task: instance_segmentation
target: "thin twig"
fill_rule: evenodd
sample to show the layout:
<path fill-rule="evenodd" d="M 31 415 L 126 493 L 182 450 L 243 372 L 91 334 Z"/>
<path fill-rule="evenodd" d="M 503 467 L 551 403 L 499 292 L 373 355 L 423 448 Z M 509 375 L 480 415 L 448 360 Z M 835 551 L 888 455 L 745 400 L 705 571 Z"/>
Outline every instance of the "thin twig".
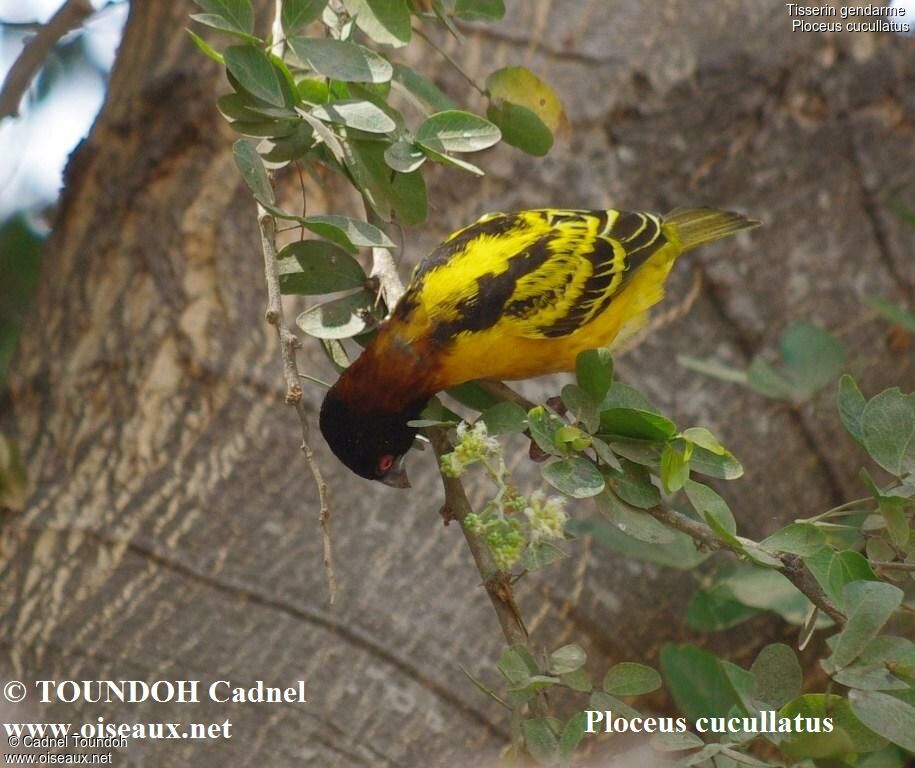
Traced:
<path fill-rule="evenodd" d="M 915 563 L 903 562 L 871 561 L 871 565 L 875 568 L 880 568 L 888 570 L 896 570 L 910 572 L 915 572 Z"/>
<path fill-rule="evenodd" d="M 777 557 L 783 564 L 777 569 L 820 610 L 830 616 L 840 628 L 844 626 L 847 620 L 845 615 L 831 602 L 812 576 L 799 556 L 787 554 L 782 554 Z M 666 507 L 656 506 L 645 511 L 668 526 L 687 534 L 696 542 L 711 550 L 727 550 L 739 555 L 743 554 L 739 547 L 721 539 L 706 525 Z"/>
<path fill-rule="evenodd" d="M 0 91 L 0 120 L 7 116 L 14 117 L 19 114 L 19 105 L 34 77 L 44 64 L 53 49 L 62 37 L 72 30 L 77 28 L 96 11 L 89 0 L 67 0 L 51 18 L 48 23 L 39 27 L 37 33 L 24 47 L 10 69 Z"/>
<path fill-rule="evenodd" d="M 507 385 L 500 381 L 490 380 L 478 380 L 477 383 L 483 391 L 500 401 L 517 403 L 526 411 L 530 411 L 536 405 L 527 399 Z"/>
<path fill-rule="evenodd" d="M 469 74 L 458 64 L 456 60 L 452 57 L 439 46 L 419 27 L 414 27 L 413 31 L 446 60 L 472 87 L 482 95 L 486 96 L 486 91 L 477 84 Z"/>
<path fill-rule="evenodd" d="M 302 397 L 302 390 L 294 352 L 300 345 L 299 339 L 289 329 L 285 322 L 281 296 L 275 243 L 276 219 L 258 203 L 258 221 L 260 229 L 268 295 L 267 322 L 276 328 L 280 344 L 286 384 L 286 402 L 294 406 L 299 419 L 302 435 L 301 449 L 317 486 L 320 506 L 319 519 L 323 543 L 323 564 L 329 592 L 329 603 L 334 605 L 337 588 L 337 584 L 333 563 L 333 555 L 330 528 L 330 512 L 327 500 L 327 486 L 309 443 L 309 424 Z"/>

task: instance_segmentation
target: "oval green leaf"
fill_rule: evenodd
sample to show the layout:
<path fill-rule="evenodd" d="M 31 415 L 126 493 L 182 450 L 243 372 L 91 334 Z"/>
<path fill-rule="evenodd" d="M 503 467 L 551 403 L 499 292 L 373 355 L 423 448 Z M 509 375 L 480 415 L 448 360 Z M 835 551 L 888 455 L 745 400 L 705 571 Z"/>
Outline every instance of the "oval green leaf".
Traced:
<path fill-rule="evenodd" d="M 460 110 L 450 110 L 437 113 L 428 118 L 418 127 L 415 137 L 418 143 L 440 153 L 451 152 L 471 152 L 478 151 L 491 147 L 500 140 L 501 134 L 497 126 L 480 116 Z"/>
<path fill-rule="evenodd" d="M 542 475 L 545 480 L 560 491 L 574 498 L 589 498 L 598 494 L 605 488 L 605 481 L 599 470 L 589 460 L 579 457 L 571 457 L 544 465 L 542 469 Z"/>
<path fill-rule="evenodd" d="M 340 100 L 317 106 L 312 111 L 312 115 L 323 121 L 340 124 L 369 133 L 386 134 L 395 130 L 396 124 L 386 113 L 369 101 L 357 100 Z"/>
<path fill-rule="evenodd" d="M 274 206 L 275 200 L 274 192 L 262 160 L 253 144 L 246 140 L 240 139 L 233 144 L 233 156 L 236 164 L 244 180 L 257 200 L 263 204 Z"/>
<path fill-rule="evenodd" d="M 327 77 L 346 82 L 368 82 L 377 83 L 390 81 L 394 73 L 391 64 L 378 54 L 363 46 L 349 42 L 320 38 L 294 37 L 289 40 L 290 47 L 303 64 L 314 71 Z"/>
<path fill-rule="evenodd" d="M 659 673 L 651 667 L 632 662 L 622 662 L 613 666 L 607 671 L 603 683 L 604 692 L 610 695 L 619 696 L 631 696 L 649 693 L 660 688 L 662 682 Z"/>
<path fill-rule="evenodd" d="M 285 294 L 314 295 L 346 290 L 362 287 L 367 279 L 362 267 L 348 252 L 328 242 L 316 240 L 309 240 L 292 243 L 283 248 L 278 255 L 278 261 L 281 291 Z"/>
<path fill-rule="evenodd" d="M 289 107 L 295 104 L 295 98 L 284 76 L 275 65 L 268 54 L 253 44 L 246 45 L 230 46 L 224 53 L 225 64 L 228 70 L 243 88 L 253 96 L 277 107 Z"/>
<path fill-rule="evenodd" d="M 420 149 L 408 141 L 400 140 L 387 147 L 384 153 L 384 157 L 385 161 L 390 168 L 401 173 L 409 173 L 418 169 L 425 162 L 426 157 Z"/>
<path fill-rule="evenodd" d="M 654 441 L 665 441 L 677 434 L 676 425 L 668 419 L 655 413 L 634 408 L 611 408 L 602 412 L 600 416 L 600 430 L 601 434 L 613 435 L 627 438 Z"/>
<path fill-rule="evenodd" d="M 411 15 L 406 0 L 343 0 L 343 4 L 350 16 L 355 18 L 356 26 L 377 43 L 399 47 L 409 43 L 411 36 Z"/>
<path fill-rule="evenodd" d="M 302 27 L 319 18 L 327 4 L 329 0 L 282 0 L 281 24 L 287 38 L 291 36 Z"/>
<path fill-rule="evenodd" d="M 368 292 L 361 291 L 345 297 L 314 306 L 299 315 L 296 320 L 297 325 L 307 334 L 322 339 L 339 339 L 352 337 L 368 331 L 378 323 L 373 313 L 374 299 Z"/>

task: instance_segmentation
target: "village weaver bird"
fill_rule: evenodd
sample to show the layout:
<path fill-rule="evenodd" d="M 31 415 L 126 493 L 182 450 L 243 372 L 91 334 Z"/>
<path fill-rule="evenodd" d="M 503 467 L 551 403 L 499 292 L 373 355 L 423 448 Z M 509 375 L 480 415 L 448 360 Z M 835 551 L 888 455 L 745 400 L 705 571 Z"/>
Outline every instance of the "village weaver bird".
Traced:
<path fill-rule="evenodd" d="M 432 395 L 473 379 L 515 380 L 574 369 L 577 355 L 584 350 L 612 345 L 645 325 L 649 309 L 663 298 L 665 281 L 677 257 L 694 247 L 758 226 L 757 222 L 738 214 L 707 208 L 677 210 L 665 216 L 642 212 L 549 209 L 487 214 L 475 223 L 454 233 L 417 266 L 403 295 L 359 358 L 344 371 L 324 399 L 319 427 L 336 456 L 356 474 L 397 487 L 409 486 L 402 464 L 418 430 L 407 423 L 418 418 Z"/>

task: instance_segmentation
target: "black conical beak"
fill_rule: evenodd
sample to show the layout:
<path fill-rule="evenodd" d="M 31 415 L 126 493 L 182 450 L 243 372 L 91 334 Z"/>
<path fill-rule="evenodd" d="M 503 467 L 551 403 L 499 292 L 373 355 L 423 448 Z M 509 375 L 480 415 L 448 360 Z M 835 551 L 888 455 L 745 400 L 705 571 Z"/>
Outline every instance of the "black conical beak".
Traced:
<path fill-rule="evenodd" d="M 411 487 L 404 465 L 405 461 L 405 455 L 398 458 L 390 470 L 380 481 L 391 487 L 404 489 Z"/>

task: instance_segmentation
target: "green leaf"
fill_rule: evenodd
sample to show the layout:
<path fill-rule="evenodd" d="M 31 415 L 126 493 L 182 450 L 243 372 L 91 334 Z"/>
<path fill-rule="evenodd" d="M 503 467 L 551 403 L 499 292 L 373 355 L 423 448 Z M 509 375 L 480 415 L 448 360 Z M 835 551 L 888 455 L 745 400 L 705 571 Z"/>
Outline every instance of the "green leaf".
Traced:
<path fill-rule="evenodd" d="M 915 645 L 909 639 L 885 635 L 880 635 L 870 642 L 862 652 L 855 663 L 833 674 L 832 679 L 843 685 L 864 690 L 908 690 L 911 684 L 897 677 L 895 673 L 911 678 L 915 672 Z"/>
<path fill-rule="evenodd" d="M 806 694 L 789 703 L 779 711 L 779 715 L 793 720 L 797 717 L 822 720 L 828 716 L 833 722 L 833 730 L 829 733 L 793 733 L 786 735 L 781 745 L 785 752 L 792 755 L 817 759 L 833 757 L 839 758 L 851 753 L 862 753 L 874 751 L 885 746 L 886 741 L 874 733 L 858 718 L 847 700 L 838 695 L 816 694 Z"/>
<path fill-rule="evenodd" d="M 614 380 L 604 400 L 600 404 L 600 409 L 604 411 L 619 408 L 632 409 L 644 411 L 659 415 L 657 407 L 643 394 L 634 388 L 620 381 Z"/>
<path fill-rule="evenodd" d="M 900 477 L 909 473 L 915 472 L 915 394 L 904 395 L 897 387 L 883 391 L 868 402 L 861 416 L 861 422 L 864 446 L 873 459 L 881 466 L 892 474 Z"/>
<path fill-rule="evenodd" d="M 629 719 L 641 717 L 641 713 L 617 697 L 609 695 L 602 691 L 595 691 L 591 694 L 590 701 L 590 708 L 595 710 L 604 711 L 611 711 L 615 716 L 628 718 Z"/>
<path fill-rule="evenodd" d="M 662 482 L 667 493 L 671 494 L 681 489 L 689 478 L 689 461 L 684 454 L 668 443 L 662 452 L 660 474 Z"/>
<path fill-rule="evenodd" d="M 622 461 L 623 471 L 621 472 L 609 467 L 604 470 L 608 486 L 613 493 L 625 502 L 641 509 L 647 509 L 658 505 L 661 500 L 660 491 L 652 484 L 648 470 L 627 460 Z"/>
<path fill-rule="evenodd" d="M 650 746 L 657 751 L 668 752 L 681 751 L 704 746 L 704 742 L 695 734 L 691 732 L 679 733 L 675 732 L 669 733 L 659 733 L 652 736 L 649 742 Z"/>
<path fill-rule="evenodd" d="M 598 494 L 605 488 L 605 482 L 602 474 L 591 461 L 580 457 L 571 457 L 543 465 L 542 470 L 542 475 L 545 480 L 560 491 L 574 498 L 588 498 Z"/>
<path fill-rule="evenodd" d="M 702 359 L 686 355 L 677 355 L 677 362 L 684 367 L 715 379 L 732 383 L 747 384 L 747 371 L 725 364 L 713 358 Z"/>
<path fill-rule="evenodd" d="M 568 532 L 575 535 L 592 535 L 596 542 L 610 551 L 627 557 L 681 570 L 691 570 L 711 556 L 710 550 L 699 551 L 691 537 L 675 531 L 673 540 L 666 544 L 650 544 L 631 537 L 616 526 L 601 521 L 589 520 L 573 520 L 565 526 Z"/>
<path fill-rule="evenodd" d="M 293 106 L 296 100 L 285 78 L 266 52 L 252 44 L 228 47 L 224 54 L 225 63 L 228 70 L 244 89 L 256 97 L 273 106 L 288 107 Z"/>
<path fill-rule="evenodd" d="M 893 695 L 874 691 L 862 691 L 854 690 L 849 693 L 849 701 L 853 712 L 864 724 L 881 736 L 911 752 L 915 752 L 915 707 Z"/>
<path fill-rule="evenodd" d="M 527 750 L 533 758 L 543 765 L 556 765 L 559 755 L 559 739 L 550 726 L 548 719 L 544 718 L 534 718 L 522 720 L 522 730 Z"/>
<path fill-rule="evenodd" d="M 489 434 L 494 435 L 523 432 L 527 427 L 527 414 L 521 406 L 513 402 L 501 402 L 488 408 L 481 413 L 481 418 L 486 425 Z"/>
<path fill-rule="evenodd" d="M 273 163 L 281 163 L 290 162 L 304 156 L 314 145 L 314 134 L 311 126 L 299 120 L 290 136 L 265 138 L 257 148 L 259 153 L 266 160 Z"/>
<path fill-rule="evenodd" d="M 891 323 L 897 325 L 910 333 L 915 334 L 915 314 L 897 305 L 882 297 L 870 297 L 867 302 L 878 314 Z"/>
<path fill-rule="evenodd" d="M 711 632 L 727 629 L 738 625 L 760 613 L 760 609 L 748 606 L 735 599 L 726 586 L 716 585 L 708 589 L 700 589 L 694 592 L 690 600 L 686 616 L 688 626 L 697 630 Z"/>
<path fill-rule="evenodd" d="M 191 30 L 186 28 L 186 30 L 197 47 L 200 51 L 213 60 L 222 65 L 225 65 L 224 57 L 207 43 L 204 39 Z"/>
<path fill-rule="evenodd" d="M 343 4 L 349 14 L 355 18 L 357 27 L 377 43 L 398 47 L 408 44 L 411 38 L 411 15 L 406 0 L 344 0 Z"/>
<path fill-rule="evenodd" d="M 773 708 L 779 708 L 797 696 L 800 692 L 803 679 L 803 672 L 794 650 L 785 644 L 770 644 L 761 650 L 750 669 L 753 680 L 752 695 L 754 700 Z"/>
<path fill-rule="evenodd" d="M 447 390 L 447 394 L 461 404 L 478 411 L 481 412 L 497 404 L 502 401 L 490 394 L 485 390 L 476 381 L 470 381 Z"/>
<path fill-rule="evenodd" d="M 535 113 L 528 108 L 506 101 L 490 104 L 486 111 L 487 118 L 501 130 L 501 137 L 506 143 L 519 149 L 530 155 L 539 157 L 546 155 L 552 147 L 554 141 L 553 134 Z"/>
<path fill-rule="evenodd" d="M 278 255 L 280 272 L 280 284 L 282 293 L 308 295 L 329 293 L 363 287 L 367 278 L 362 267 L 348 252 L 328 242 L 315 240 L 293 242 L 283 248 Z"/>
<path fill-rule="evenodd" d="M 846 374 L 839 379 L 837 402 L 840 417 L 847 431 L 860 444 L 864 445 L 864 437 L 862 423 L 863 414 L 867 403 L 856 382 L 850 375 Z"/>
<path fill-rule="evenodd" d="M 691 721 L 703 717 L 718 717 L 734 708 L 744 710 L 743 700 L 751 695 L 752 677 L 748 672 L 715 656 L 693 645 L 681 645 L 665 644 L 661 649 L 660 662 L 666 686 L 678 707 Z"/>
<path fill-rule="evenodd" d="M 487 120 L 472 113 L 456 110 L 450 110 L 434 114 L 425 120 L 418 128 L 415 135 L 417 143 L 437 152 L 473 152 L 482 150 L 492 146 L 500 140 L 501 134 L 498 128 Z"/>
<path fill-rule="evenodd" d="M 657 671 L 650 667 L 635 662 L 624 662 L 613 665 L 607 672 L 603 682 L 603 690 L 610 695 L 625 696 L 640 695 L 659 689 L 662 683 L 661 678 Z"/>
<path fill-rule="evenodd" d="M 240 139 L 233 144 L 233 156 L 236 164 L 244 180 L 257 200 L 263 204 L 271 205 L 275 204 L 275 196 L 265 167 L 253 144 L 246 140 Z"/>
<path fill-rule="evenodd" d="M 633 408 L 617 408 L 604 409 L 600 415 L 600 433 L 604 434 L 636 439 L 655 441 L 665 441 L 677 434 L 676 425 L 668 419 L 652 412 Z"/>
<path fill-rule="evenodd" d="M 250 0 L 195 0 L 196 4 L 208 14 L 219 17 L 225 22 L 228 28 L 242 33 L 253 34 L 254 28 L 254 12 Z"/>
<path fill-rule="evenodd" d="M 590 693 L 593 687 L 590 674 L 585 666 L 583 666 L 572 672 L 560 675 L 561 684 L 575 691 Z"/>
<path fill-rule="evenodd" d="M 374 297 L 367 292 L 361 291 L 347 296 L 314 306 L 299 315 L 296 320 L 297 325 L 307 334 L 323 339 L 339 339 L 352 337 L 372 329 L 377 323 L 377 319 L 373 313 Z"/>
<path fill-rule="evenodd" d="M 328 0 L 282 0 L 281 24 L 287 38 L 291 37 L 301 28 L 319 18 L 327 4 Z"/>
<path fill-rule="evenodd" d="M 238 29 L 235 24 L 216 14 L 205 14 L 190 14 L 191 19 L 203 25 L 219 31 L 225 32 L 248 42 L 257 43 L 261 42 L 255 35 L 244 32 Z M 199 48 L 209 55 L 208 51 L 198 44 Z"/>
<path fill-rule="evenodd" d="M 521 684 L 531 676 L 539 674 L 539 669 L 535 661 L 528 651 L 521 646 L 514 646 L 504 650 L 500 657 L 498 668 L 512 685 Z"/>
<path fill-rule="evenodd" d="M 275 139 L 284 138 L 294 135 L 296 127 L 292 121 L 267 120 L 261 120 L 259 121 L 234 121 L 230 123 L 232 129 L 246 136 Z"/>
<path fill-rule="evenodd" d="M 843 601 L 848 617 L 848 622 L 838 637 L 832 654 L 823 664 L 831 671 L 839 670 L 851 664 L 877 635 L 901 603 L 904 595 L 899 588 L 885 582 L 869 581 L 856 581 L 846 585 L 843 590 Z"/>
<path fill-rule="evenodd" d="M 531 542 L 525 550 L 524 557 L 524 568 L 528 571 L 533 571 L 555 562 L 567 556 L 567 553 L 560 547 L 549 541 Z"/>
<path fill-rule="evenodd" d="M 646 543 L 653 544 L 667 544 L 675 540 L 676 532 L 663 524 L 650 515 L 628 506 L 614 494 L 608 490 L 598 496 L 597 500 L 598 508 L 611 524 L 627 535 Z"/>
<path fill-rule="evenodd" d="M 408 225 L 421 224 L 427 213 L 427 201 L 425 184 L 421 171 L 405 174 L 393 173 L 384 159 L 385 146 L 383 142 L 351 139 L 344 146 L 345 163 L 353 178 L 376 213 L 387 222 L 396 219 Z"/>
<path fill-rule="evenodd" d="M 296 88 L 299 96 L 302 101 L 308 104 L 315 105 L 326 104 L 330 99 L 330 92 L 327 81 L 319 76 L 314 77 L 305 77 L 297 83 Z"/>
<path fill-rule="evenodd" d="M 364 247 L 379 247 L 392 248 L 396 245 L 378 228 L 366 222 L 337 215 L 317 215 L 306 217 L 291 217 L 303 224 L 309 230 L 325 238 L 345 246 Z"/>
<path fill-rule="evenodd" d="M 727 454 L 726 450 L 714 435 L 707 429 L 700 427 L 692 427 L 687 429 L 682 433 L 682 437 L 694 445 L 701 447 L 716 455 L 723 456 Z"/>
<path fill-rule="evenodd" d="M 559 675 L 570 673 L 582 667 L 587 662 L 587 657 L 584 651 L 580 646 L 573 644 L 563 646 L 550 654 L 548 671 L 552 674 Z"/>
<path fill-rule="evenodd" d="M 554 454 L 560 453 L 560 449 L 555 440 L 556 431 L 565 424 L 556 415 L 543 406 L 536 406 L 528 412 L 528 422 L 531 436 L 540 449 L 547 453 Z"/>
<path fill-rule="evenodd" d="M 879 509 L 886 522 L 887 532 L 892 543 L 898 547 L 905 547 L 909 540 L 911 533 L 909 521 L 904 510 L 906 500 L 899 498 L 882 497 L 879 504 Z"/>
<path fill-rule="evenodd" d="M 783 552 L 795 554 L 805 557 L 815 554 L 826 545 L 826 538 L 822 531 L 814 525 L 807 523 L 792 523 L 776 532 L 762 541 L 761 546 L 769 552 Z"/>
<path fill-rule="evenodd" d="M 499 21 L 505 16 L 504 0 L 454 0 L 453 12 L 456 17 L 469 21 Z"/>
<path fill-rule="evenodd" d="M 789 380 L 762 358 L 755 358 L 747 371 L 747 383 L 752 389 L 761 394 L 774 399 L 793 399 L 797 393 Z"/>
<path fill-rule="evenodd" d="M 587 720 L 584 712 L 579 712 L 568 720 L 560 736 L 559 747 L 559 755 L 561 759 L 566 760 L 570 759 L 584 736 Z"/>
<path fill-rule="evenodd" d="M 435 112 L 442 112 L 456 109 L 455 103 L 436 85 L 412 69 L 402 64 L 393 63 L 393 80 L 402 86 L 406 91 Z"/>
<path fill-rule="evenodd" d="M 733 454 L 726 450 L 724 454 L 719 455 L 697 446 L 693 451 L 690 461 L 691 472 L 700 474 L 720 479 L 731 480 L 739 478 L 743 475 L 743 467 Z"/>
<path fill-rule="evenodd" d="M 394 170 L 403 173 L 409 173 L 418 169 L 426 161 L 426 155 L 415 145 L 405 140 L 398 140 L 385 149 L 384 155 L 384 159 L 388 166 Z"/>
<path fill-rule="evenodd" d="M 688 479 L 684 486 L 685 491 L 691 504 L 700 517 L 711 515 L 729 534 L 736 534 L 737 526 L 732 513 L 726 501 L 710 487 Z"/>
<path fill-rule="evenodd" d="M 426 157 L 441 164 L 454 167 L 480 177 L 485 175 L 482 169 L 471 163 L 461 159 L 436 151 L 425 145 L 417 145 Z"/>
<path fill-rule="evenodd" d="M 596 401 L 580 386 L 573 384 L 567 384 L 562 388 L 561 397 L 563 402 L 572 416 L 585 427 L 588 432 L 595 432 L 600 424 L 600 414 Z"/>
<path fill-rule="evenodd" d="M 842 607 L 843 593 L 845 586 L 853 582 L 867 580 L 876 581 L 877 577 L 872 570 L 866 559 L 858 552 L 851 550 L 845 550 L 834 554 L 829 564 L 827 574 L 827 582 L 824 586 L 832 599 Z"/>
<path fill-rule="evenodd" d="M 512 66 L 497 70 L 489 75 L 486 81 L 486 90 L 494 106 L 510 104 L 521 108 L 531 113 L 550 134 L 555 134 L 561 127 L 565 119 L 561 102 L 549 85 L 530 70 L 520 66 Z"/>
<path fill-rule="evenodd" d="M 576 358 L 576 379 L 578 386 L 588 394 L 595 403 L 601 404 L 606 397 L 613 382 L 613 359 L 608 349 L 601 348 L 582 351 Z"/>
<path fill-rule="evenodd" d="M 727 589 L 735 599 L 746 605 L 757 609 L 773 611 L 790 623 L 799 626 L 803 626 L 811 604 L 804 595 L 782 574 L 773 570 L 740 563 L 733 563 L 721 569 L 716 578 L 721 587 Z"/>
<path fill-rule="evenodd" d="M 806 323 L 800 322 L 794 324 L 781 335 L 779 342 L 780 352 L 788 377 L 803 396 L 807 396 L 831 382 L 839 373 L 844 363 L 845 355 L 843 346 L 832 334 L 816 326 Z"/>
<path fill-rule="evenodd" d="M 290 46 L 303 65 L 326 77 L 346 82 L 365 82 L 378 83 L 390 81 L 393 75 L 392 65 L 378 54 L 363 46 L 349 42 L 322 38 L 294 37 L 289 39 Z"/>
<path fill-rule="evenodd" d="M 396 129 L 396 124 L 387 114 L 370 102 L 359 100 L 340 100 L 317 106 L 312 111 L 312 115 L 323 121 L 340 124 L 369 133 L 384 134 L 390 133 Z"/>

